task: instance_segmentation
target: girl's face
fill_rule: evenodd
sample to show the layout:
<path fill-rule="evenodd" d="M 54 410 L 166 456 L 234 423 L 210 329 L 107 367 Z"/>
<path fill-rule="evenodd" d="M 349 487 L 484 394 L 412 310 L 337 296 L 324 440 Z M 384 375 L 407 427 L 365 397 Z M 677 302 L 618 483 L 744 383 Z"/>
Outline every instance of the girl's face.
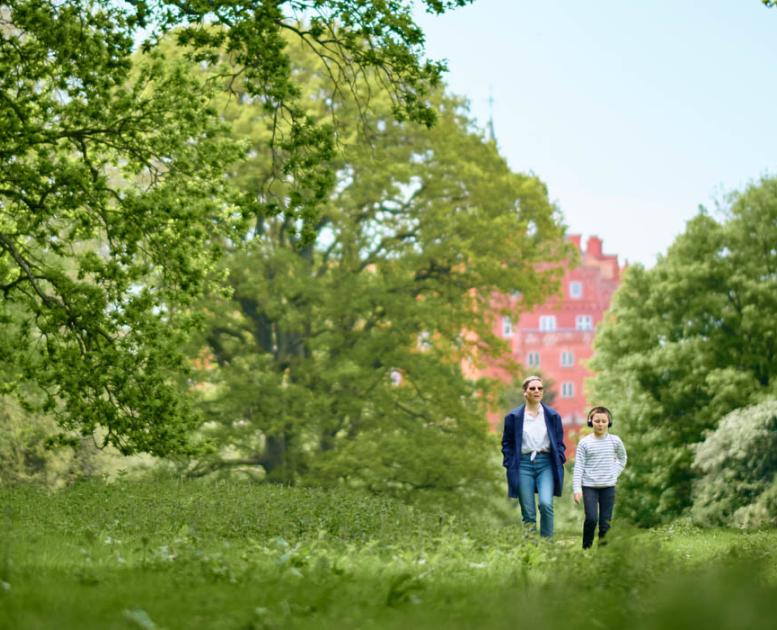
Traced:
<path fill-rule="evenodd" d="M 609 419 L 606 413 L 599 412 L 595 413 L 591 419 L 593 428 L 594 435 L 600 436 L 605 435 L 608 431 Z"/>

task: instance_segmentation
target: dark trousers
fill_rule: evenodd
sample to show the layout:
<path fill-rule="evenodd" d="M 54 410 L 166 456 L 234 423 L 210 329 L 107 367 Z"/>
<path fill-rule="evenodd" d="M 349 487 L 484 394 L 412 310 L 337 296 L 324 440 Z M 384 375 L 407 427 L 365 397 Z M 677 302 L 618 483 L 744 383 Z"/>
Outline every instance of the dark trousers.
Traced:
<path fill-rule="evenodd" d="M 615 497 L 615 486 L 601 488 L 587 487 L 582 487 L 585 516 L 583 528 L 583 548 L 589 548 L 593 545 L 594 534 L 598 522 L 600 545 L 610 526 L 613 512 Z"/>

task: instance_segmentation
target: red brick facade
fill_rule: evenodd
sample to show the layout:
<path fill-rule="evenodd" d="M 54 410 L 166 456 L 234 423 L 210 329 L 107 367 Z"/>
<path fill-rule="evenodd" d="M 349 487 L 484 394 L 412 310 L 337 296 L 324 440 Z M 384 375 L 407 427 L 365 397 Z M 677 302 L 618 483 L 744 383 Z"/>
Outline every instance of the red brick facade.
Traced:
<path fill-rule="evenodd" d="M 585 363 L 591 356 L 595 329 L 601 321 L 619 284 L 622 270 L 616 255 L 603 254 L 601 238 L 589 236 L 584 250 L 581 245 L 581 235 L 572 235 L 567 238 L 580 250 L 580 265 L 566 272 L 562 281 L 562 295 L 553 297 L 541 306 L 522 315 L 516 325 L 507 318 L 496 317 L 495 332 L 510 341 L 514 360 L 523 365 L 526 375 L 538 371 L 545 377 L 553 380 L 556 397 L 552 406 L 561 414 L 567 433 L 576 432 L 584 422 L 589 403 L 585 397 L 584 382 L 591 374 Z M 493 428 L 500 429 L 503 413 L 495 413 L 489 419 Z M 492 365 L 480 372 L 499 377 L 500 371 Z"/>

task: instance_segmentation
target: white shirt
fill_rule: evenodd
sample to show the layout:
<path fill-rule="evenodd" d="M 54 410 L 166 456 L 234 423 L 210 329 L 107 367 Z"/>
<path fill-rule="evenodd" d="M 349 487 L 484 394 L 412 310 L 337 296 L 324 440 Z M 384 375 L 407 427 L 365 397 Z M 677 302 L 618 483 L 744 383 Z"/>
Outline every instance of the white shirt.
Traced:
<path fill-rule="evenodd" d="M 627 454 L 623 443 L 618 436 L 607 434 L 601 437 L 590 434 L 583 438 L 577 445 L 573 478 L 573 493 L 581 492 L 583 486 L 594 487 L 607 487 L 615 485 L 619 476 L 627 464 Z"/>
<path fill-rule="evenodd" d="M 550 442 L 545 421 L 544 410 L 540 404 L 537 416 L 531 416 L 528 407 L 524 410 L 524 418 L 521 451 L 522 454 L 532 453 L 532 461 L 538 451 L 550 451 Z"/>

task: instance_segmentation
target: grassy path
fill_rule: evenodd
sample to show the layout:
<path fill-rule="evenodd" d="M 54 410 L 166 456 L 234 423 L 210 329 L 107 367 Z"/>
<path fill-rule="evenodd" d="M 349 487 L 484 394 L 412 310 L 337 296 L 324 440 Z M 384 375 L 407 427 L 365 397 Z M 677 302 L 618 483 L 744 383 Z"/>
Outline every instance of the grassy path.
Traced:
<path fill-rule="evenodd" d="M 494 510 L 422 508 L 348 491 L 324 491 L 224 482 L 167 481 L 83 483 L 54 494 L 28 487 L 0 489 L 3 535 L 0 545 L 0 628 L 422 628 L 506 628 L 697 627 L 705 617 L 716 628 L 765 627 L 777 589 L 775 532 L 704 531 L 678 526 L 648 532 L 619 529 L 608 547 L 585 554 L 580 549 L 575 512 L 559 508 L 559 534 L 551 544 L 523 534 L 514 513 L 495 504 Z"/>

